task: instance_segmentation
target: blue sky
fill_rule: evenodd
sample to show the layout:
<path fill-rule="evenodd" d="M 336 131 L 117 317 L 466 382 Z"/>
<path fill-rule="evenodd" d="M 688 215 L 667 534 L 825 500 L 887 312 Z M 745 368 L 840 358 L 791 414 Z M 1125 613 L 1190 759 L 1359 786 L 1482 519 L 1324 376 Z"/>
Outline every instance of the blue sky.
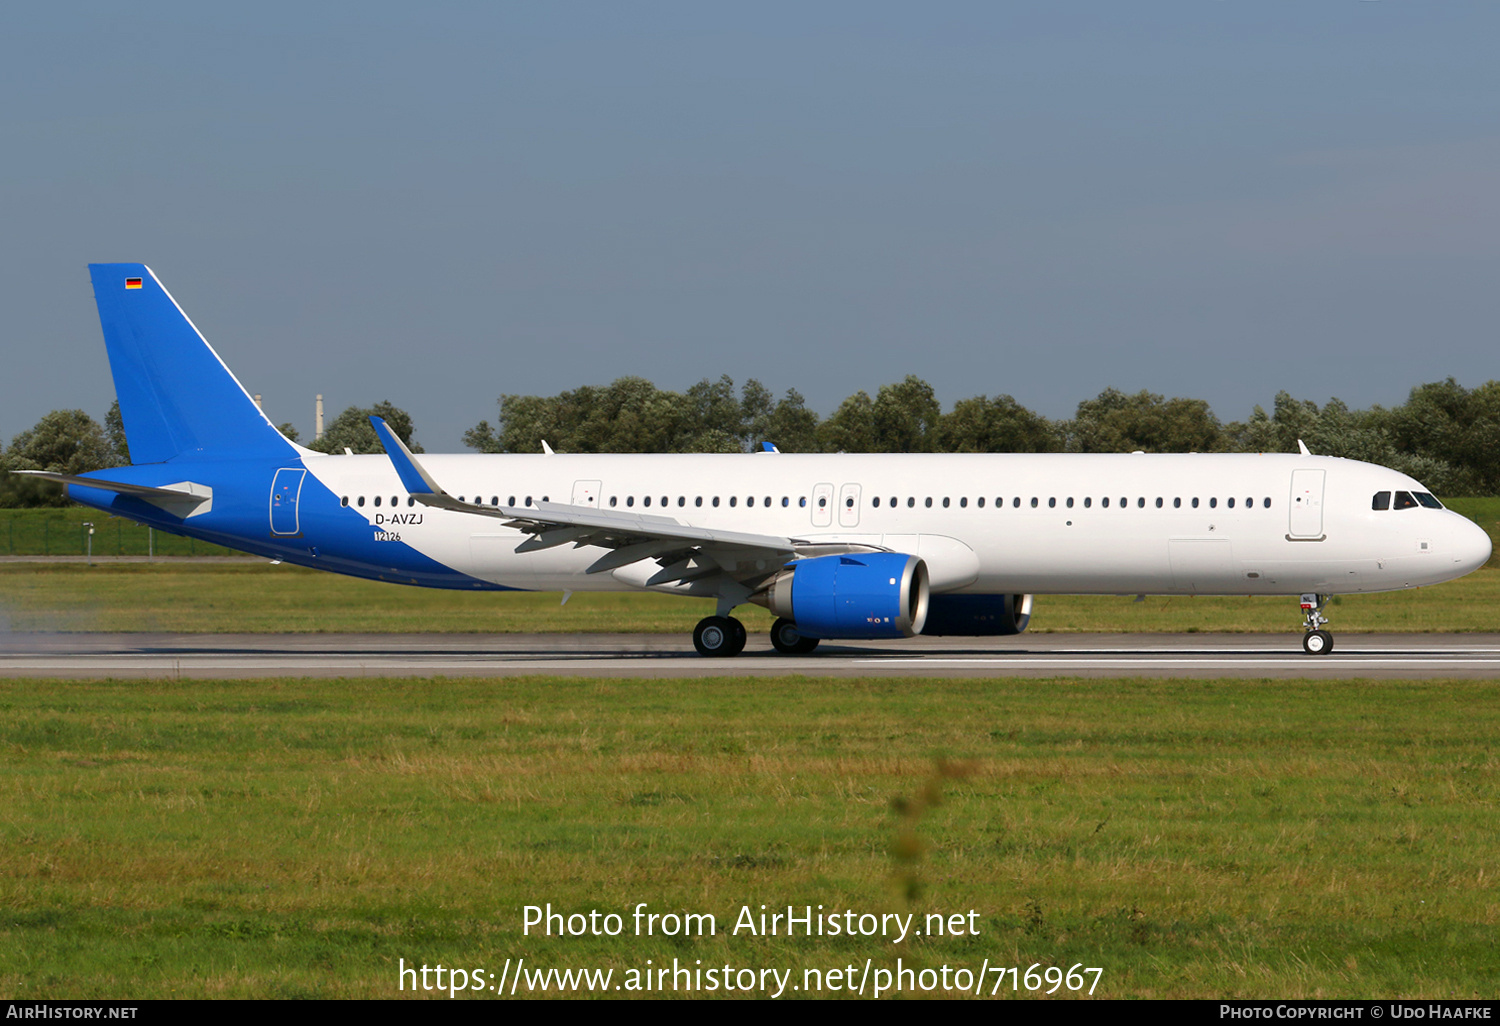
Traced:
<path fill-rule="evenodd" d="M 1239 419 L 1283 389 L 1317 401 L 1399 404 L 1412 384 L 1453 376 L 1469 387 L 1497 377 L 1494 330 L 1500 318 L 1500 7 L 1486 3 L 1193 3 L 658 3 L 306 4 L 59 3 L 10 9 L 0 43 L 0 295 L 7 374 L 0 378 L 0 441 L 57 407 L 82 407 L 101 417 L 113 395 L 85 267 L 90 260 L 148 262 L 272 417 L 311 432 L 313 394 L 324 393 L 330 413 L 387 398 L 411 412 L 427 449 L 453 449 L 503 392 L 546 393 L 635 373 L 677 390 L 705 376 L 757 377 L 776 393 L 795 387 L 825 416 L 844 396 L 919 373 L 945 401 L 1003 392 L 1052 417 L 1107 387 L 1207 398 L 1223 420 Z"/>

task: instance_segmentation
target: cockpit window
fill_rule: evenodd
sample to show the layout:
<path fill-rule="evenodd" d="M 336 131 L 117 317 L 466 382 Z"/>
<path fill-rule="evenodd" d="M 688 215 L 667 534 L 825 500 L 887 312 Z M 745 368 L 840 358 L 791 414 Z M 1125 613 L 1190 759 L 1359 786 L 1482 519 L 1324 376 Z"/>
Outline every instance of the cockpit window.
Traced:
<path fill-rule="evenodd" d="M 1389 491 L 1382 491 L 1375 493 L 1372 503 L 1372 510 L 1382 511 L 1389 510 L 1391 501 L 1392 493 Z"/>
<path fill-rule="evenodd" d="M 1398 510 L 1418 507 L 1418 503 L 1411 493 L 1404 491 L 1397 491 L 1395 494 L 1395 503 L 1394 508 Z"/>
<path fill-rule="evenodd" d="M 1414 495 L 1423 507 L 1435 509 L 1443 509 L 1442 504 L 1430 493 L 1422 492 L 1418 492 Z"/>

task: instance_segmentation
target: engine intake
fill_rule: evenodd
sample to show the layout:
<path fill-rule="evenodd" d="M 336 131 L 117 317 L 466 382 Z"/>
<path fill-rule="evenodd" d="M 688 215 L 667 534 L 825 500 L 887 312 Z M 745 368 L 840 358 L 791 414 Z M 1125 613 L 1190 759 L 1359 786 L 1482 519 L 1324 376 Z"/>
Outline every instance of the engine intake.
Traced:
<path fill-rule="evenodd" d="M 926 564 L 916 556 L 897 553 L 864 553 L 857 555 L 832 555 L 797 561 L 780 573 L 759 598 L 774 615 L 791 620 L 803 636 L 824 639 L 866 639 L 910 637 L 921 633 L 928 614 L 929 590 Z"/>

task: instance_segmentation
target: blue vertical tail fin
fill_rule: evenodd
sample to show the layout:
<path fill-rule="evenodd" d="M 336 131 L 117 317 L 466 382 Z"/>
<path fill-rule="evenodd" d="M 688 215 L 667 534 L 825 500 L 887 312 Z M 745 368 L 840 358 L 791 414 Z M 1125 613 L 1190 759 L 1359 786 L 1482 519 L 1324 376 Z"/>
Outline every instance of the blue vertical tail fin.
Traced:
<path fill-rule="evenodd" d="M 139 464 L 164 462 L 180 456 L 281 457 L 296 455 L 297 449 L 276 429 L 152 273 L 143 263 L 90 264 L 93 286 L 132 462 Z"/>

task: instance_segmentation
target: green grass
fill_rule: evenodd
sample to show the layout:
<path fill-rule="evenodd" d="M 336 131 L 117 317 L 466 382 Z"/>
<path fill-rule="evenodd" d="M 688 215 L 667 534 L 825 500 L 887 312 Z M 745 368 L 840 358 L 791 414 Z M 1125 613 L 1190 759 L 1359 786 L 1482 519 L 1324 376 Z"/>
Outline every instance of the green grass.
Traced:
<path fill-rule="evenodd" d="M 88 523 L 94 524 L 93 556 L 146 555 L 152 551 L 159 556 L 219 556 L 240 554 L 227 548 L 157 530 L 152 532 L 134 522 L 111 516 L 101 511 L 78 506 L 31 509 L 0 509 L 0 556 L 19 555 L 31 556 L 38 555 L 82 556 L 88 553 Z"/>
<path fill-rule="evenodd" d="M 19 630 L 207 632 L 412 632 L 437 633 L 546 632 L 690 633 L 697 620 L 712 612 L 712 602 L 651 594 L 575 594 L 565 607 L 557 594 L 446 592 L 365 581 L 283 565 L 122 564 L 89 566 L 77 564 L 0 564 L 0 625 Z M 1295 600 L 1287 598 L 1151 598 L 1042 596 L 1037 599 L 1031 631 L 1296 632 L 1302 619 Z M 1500 630 L 1500 569 L 1485 569 L 1453 583 L 1409 592 L 1337 597 L 1328 610 L 1333 631 L 1488 632 Z M 768 631 L 771 617 L 757 606 L 743 606 L 736 612 L 753 632 Z"/>
<path fill-rule="evenodd" d="M 397 960 L 499 970 L 505 959 L 524 956 L 533 967 L 630 968 L 669 960 L 795 969 L 895 964 L 1103 966 L 1099 997 L 1487 997 L 1493 993 L 1500 905 L 1495 893 L 1494 812 L 1500 797 L 1500 688 L 1493 682 L 745 680 L 607 681 L 523 679 L 206 682 L 0 682 L 0 991 L 15 997 L 396 997 Z M 520 935 L 523 904 L 626 913 L 642 900 L 654 911 L 712 912 L 726 928 L 742 906 L 813 905 L 872 912 L 978 912 L 979 937 L 886 943 L 850 938 L 541 938 Z"/>

